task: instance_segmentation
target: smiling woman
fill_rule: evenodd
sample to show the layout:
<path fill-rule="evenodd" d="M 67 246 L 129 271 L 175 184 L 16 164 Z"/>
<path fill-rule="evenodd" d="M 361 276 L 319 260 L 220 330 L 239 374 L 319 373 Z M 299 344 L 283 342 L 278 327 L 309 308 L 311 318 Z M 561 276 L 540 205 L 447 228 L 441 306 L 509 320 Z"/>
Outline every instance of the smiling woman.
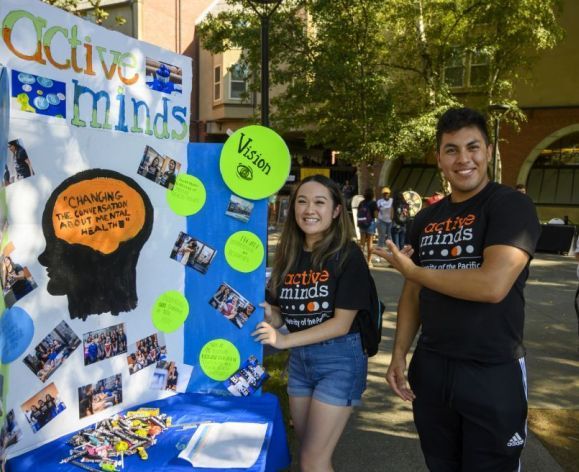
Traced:
<path fill-rule="evenodd" d="M 322 175 L 314 175 L 303 180 L 291 197 L 287 217 L 276 252 L 272 275 L 265 304 L 265 321 L 258 324 L 253 334 L 257 341 L 281 349 L 291 348 L 289 367 L 288 391 L 291 414 L 298 441 L 303 442 L 300 454 L 301 470 L 330 470 L 333 452 L 354 406 L 359 404 L 366 385 L 367 356 L 363 348 L 356 318 L 358 311 L 370 309 L 373 286 L 370 273 L 361 250 L 354 241 L 353 225 L 345 209 L 344 197 L 335 182 Z M 284 323 L 290 333 L 284 335 L 278 330 Z"/>

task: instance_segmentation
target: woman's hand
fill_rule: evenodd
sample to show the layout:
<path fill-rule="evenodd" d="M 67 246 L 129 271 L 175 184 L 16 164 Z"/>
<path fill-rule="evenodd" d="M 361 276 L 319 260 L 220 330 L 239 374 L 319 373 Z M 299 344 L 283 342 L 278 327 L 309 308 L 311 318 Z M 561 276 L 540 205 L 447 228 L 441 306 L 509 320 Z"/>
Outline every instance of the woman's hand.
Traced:
<path fill-rule="evenodd" d="M 264 321 L 257 324 L 255 331 L 251 333 L 257 342 L 271 346 L 281 350 L 287 348 L 286 341 L 286 336 L 282 334 L 276 329 L 267 322 Z"/>
<path fill-rule="evenodd" d="M 269 303 L 265 302 L 264 302 L 259 305 L 260 306 L 265 309 L 264 310 L 264 321 L 271 325 L 272 325 L 274 320 L 273 318 L 272 307 Z"/>
<path fill-rule="evenodd" d="M 258 305 L 264 309 L 264 321 L 275 328 L 280 328 L 283 324 L 283 322 L 280 315 L 278 307 L 274 307 L 266 301 Z"/>

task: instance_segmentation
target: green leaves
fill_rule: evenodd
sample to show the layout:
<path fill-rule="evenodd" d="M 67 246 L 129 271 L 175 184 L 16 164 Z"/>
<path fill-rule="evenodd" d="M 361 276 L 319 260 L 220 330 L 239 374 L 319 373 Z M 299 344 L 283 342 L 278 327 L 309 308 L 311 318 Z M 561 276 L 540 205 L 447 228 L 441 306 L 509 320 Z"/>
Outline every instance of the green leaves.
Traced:
<path fill-rule="evenodd" d="M 505 118 L 515 123 L 524 118 L 513 97 L 513 83 L 523 76 L 540 52 L 553 46 L 563 37 L 557 18 L 561 0 L 356 0 L 285 0 L 270 20 L 270 75 L 272 86 L 278 86 L 273 103 L 272 124 L 281 131 L 300 131 L 309 145 L 322 145 L 340 152 L 340 157 L 355 162 L 371 163 L 402 156 L 408 159 L 421 159 L 433 150 L 435 122 L 448 106 L 470 105 L 484 110 L 492 103 L 509 103 L 511 109 Z M 199 27 L 203 46 L 215 54 L 236 46 L 243 49 L 243 58 L 252 74 L 254 90 L 259 90 L 260 33 L 258 16 L 242 1 L 228 0 L 229 10 L 210 17 Z M 454 79 L 452 83 L 447 79 L 452 72 Z"/>

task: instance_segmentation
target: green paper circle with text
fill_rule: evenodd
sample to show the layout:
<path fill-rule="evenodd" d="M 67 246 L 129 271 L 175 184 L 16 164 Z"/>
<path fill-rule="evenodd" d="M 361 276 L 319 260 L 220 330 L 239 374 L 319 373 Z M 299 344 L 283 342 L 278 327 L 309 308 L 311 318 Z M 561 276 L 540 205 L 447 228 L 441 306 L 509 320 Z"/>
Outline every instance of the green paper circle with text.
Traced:
<path fill-rule="evenodd" d="M 251 272 L 257 269 L 261 264 L 264 258 L 265 252 L 263 243 L 257 235 L 248 231 L 240 231 L 231 235 L 226 242 L 224 252 L 227 263 L 234 269 L 240 272 L 245 273 Z"/>
<path fill-rule="evenodd" d="M 171 209 L 177 214 L 181 216 L 189 216 L 195 214 L 204 206 L 206 199 L 206 191 L 202 182 L 197 178 L 191 175 L 185 174 L 177 174 L 176 181 L 173 189 L 167 191 L 166 198 Z"/>
<path fill-rule="evenodd" d="M 189 313 L 189 305 L 186 298 L 179 291 L 167 291 L 157 298 L 152 310 L 152 321 L 157 330 L 168 333 L 172 332 L 180 328 L 184 323 Z"/>
<path fill-rule="evenodd" d="M 224 339 L 216 339 L 207 343 L 201 350 L 199 357 L 199 363 L 204 373 L 210 378 L 217 381 L 223 381 L 229 378 L 233 373 L 237 371 L 240 365 L 240 356 L 239 352 L 233 343 Z"/>
<path fill-rule="evenodd" d="M 283 139 L 275 132 L 269 128 L 256 125 L 240 128 L 228 138 L 223 147 L 220 158 L 220 169 L 223 180 L 230 190 L 242 197 L 254 200 L 263 199 L 277 192 L 284 184 L 289 176 L 291 161 L 289 150 Z"/>

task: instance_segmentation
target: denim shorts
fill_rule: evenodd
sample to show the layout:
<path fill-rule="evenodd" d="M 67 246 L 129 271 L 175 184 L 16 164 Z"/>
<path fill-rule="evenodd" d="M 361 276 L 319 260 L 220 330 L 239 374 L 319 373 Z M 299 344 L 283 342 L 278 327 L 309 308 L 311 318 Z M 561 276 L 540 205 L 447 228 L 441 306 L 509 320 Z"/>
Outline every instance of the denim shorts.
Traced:
<path fill-rule="evenodd" d="M 318 343 L 291 349 L 289 366 L 288 395 L 295 397 L 311 397 L 328 404 L 339 406 L 356 406 L 360 404 L 362 394 L 366 388 L 366 383 L 368 359 L 363 350 L 359 333 L 351 333 L 346 335 Z"/>
<path fill-rule="evenodd" d="M 374 221 L 366 228 L 359 227 L 360 234 L 361 233 L 363 233 L 373 235 L 376 233 L 377 226 L 375 221 Z"/>

